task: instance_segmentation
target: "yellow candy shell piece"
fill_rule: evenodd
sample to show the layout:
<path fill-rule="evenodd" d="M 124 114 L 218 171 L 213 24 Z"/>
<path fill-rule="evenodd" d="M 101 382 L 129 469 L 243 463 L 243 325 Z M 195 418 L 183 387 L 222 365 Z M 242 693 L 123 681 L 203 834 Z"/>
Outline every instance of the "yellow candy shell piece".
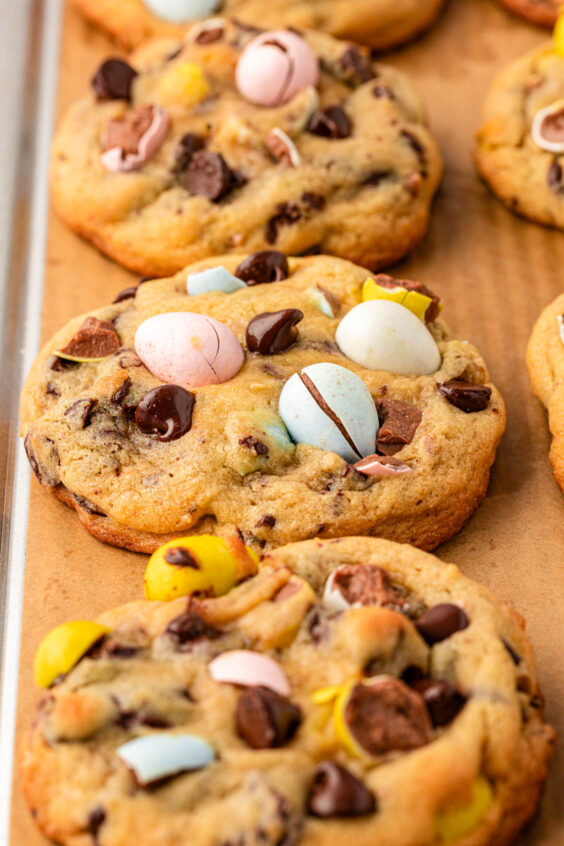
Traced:
<path fill-rule="evenodd" d="M 356 757 L 362 757 L 366 758 L 367 754 L 357 742 L 350 731 L 345 716 L 346 707 L 352 690 L 357 685 L 357 680 L 353 679 L 342 686 L 341 690 L 335 702 L 333 713 L 333 718 L 336 734 L 340 742 L 350 753 Z"/>
<path fill-rule="evenodd" d="M 49 688 L 59 676 L 67 674 L 93 645 L 105 635 L 109 633 L 109 629 L 97 623 L 89 621 L 73 621 L 60 625 L 51 631 L 44 637 L 37 650 L 34 662 L 34 680 L 39 687 Z"/>
<path fill-rule="evenodd" d="M 386 288 L 378 285 L 371 277 L 364 282 L 362 290 L 362 300 L 365 301 L 375 299 L 381 299 L 395 302 L 405 307 L 422 321 L 424 321 L 426 311 L 432 301 L 429 297 L 414 291 L 408 291 L 400 286 L 396 288 Z"/>
<path fill-rule="evenodd" d="M 110 356 L 106 356 L 97 358 L 87 358 L 74 356 L 64 353 L 60 351 L 55 351 L 54 355 L 64 360 L 81 363 L 91 363 L 100 362 L 104 360 Z"/>
<path fill-rule="evenodd" d="M 158 99 L 162 105 L 172 105 L 177 104 L 187 106 L 197 105 L 211 93 L 211 89 L 202 69 L 199 65 L 189 62 L 185 62 L 172 66 L 165 74 L 160 82 Z"/>
<path fill-rule="evenodd" d="M 311 697 L 313 704 L 321 706 L 333 703 L 336 698 L 342 689 L 342 686 L 329 686 L 315 690 Z"/>
<path fill-rule="evenodd" d="M 459 840 L 477 827 L 493 803 L 493 792 L 490 784 L 484 777 L 480 776 L 475 779 L 472 788 L 472 798 L 470 804 L 441 813 L 436 820 L 437 835 L 443 843 L 453 843 Z"/>
<path fill-rule="evenodd" d="M 553 31 L 553 35 L 555 48 L 558 55 L 564 57 L 564 10 L 559 15 Z"/>

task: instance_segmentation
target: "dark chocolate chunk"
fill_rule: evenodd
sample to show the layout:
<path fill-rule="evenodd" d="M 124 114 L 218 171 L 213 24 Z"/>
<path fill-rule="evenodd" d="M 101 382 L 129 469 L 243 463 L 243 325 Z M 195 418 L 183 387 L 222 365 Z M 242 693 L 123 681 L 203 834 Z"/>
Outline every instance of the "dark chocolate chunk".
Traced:
<path fill-rule="evenodd" d="M 547 180 L 550 188 L 554 191 L 558 193 L 564 190 L 563 181 L 563 172 L 562 167 L 556 158 L 549 167 L 547 174 Z"/>
<path fill-rule="evenodd" d="M 281 281 L 288 278 L 290 272 L 287 259 L 281 252 L 273 250 L 264 250 L 252 254 L 242 261 L 235 271 L 235 276 L 242 280 L 249 286 L 253 286 L 259 284 L 263 284 Z"/>
<path fill-rule="evenodd" d="M 191 430 L 193 412 L 195 401 L 195 395 L 191 392 L 178 385 L 166 384 L 153 389 L 144 395 L 137 407 L 135 414 L 135 421 L 139 429 L 143 434 L 156 435 L 160 441 L 166 442 L 178 439 Z"/>
<path fill-rule="evenodd" d="M 502 638 L 502 642 L 505 648 L 509 654 L 514 664 L 518 667 L 522 660 L 520 655 L 516 652 L 506 640 Z"/>
<path fill-rule="evenodd" d="M 421 173 L 422 177 L 427 175 L 427 158 L 425 149 L 421 141 L 417 137 L 407 130 L 402 130 L 401 135 L 407 141 L 409 145 L 416 154 L 419 161 Z"/>
<path fill-rule="evenodd" d="M 69 418 L 69 421 L 73 428 L 78 428 L 85 429 L 90 425 L 93 412 L 97 404 L 97 400 L 90 398 L 78 400 L 65 410 L 64 415 Z"/>
<path fill-rule="evenodd" d="M 98 69 L 92 80 L 92 86 L 99 100 L 105 100 L 124 99 L 128 101 L 131 99 L 131 89 L 134 78 L 138 75 L 137 71 L 126 62 L 120 59 L 112 58 L 103 62 Z"/>
<path fill-rule="evenodd" d="M 285 351 L 295 344 L 298 338 L 298 332 L 295 327 L 304 317 L 302 310 L 289 308 L 274 312 L 266 312 L 258 315 L 249 322 L 246 332 L 246 341 L 248 349 L 252 352 L 256 352 L 262 355 L 271 355 Z"/>
<path fill-rule="evenodd" d="M 410 750 L 418 748 L 430 742 L 432 738 L 432 728 L 422 696 L 397 679 L 389 677 L 384 677 L 371 683 L 358 683 L 352 690 L 345 709 L 345 719 L 352 734 L 361 747 L 371 754 L 377 756 L 393 750 Z"/>
<path fill-rule="evenodd" d="M 115 304 L 122 302 L 129 299 L 134 298 L 137 290 L 137 286 L 132 286 L 121 290 L 116 296 L 112 302 Z"/>
<path fill-rule="evenodd" d="M 136 711 L 122 711 L 116 720 L 116 724 L 125 730 L 128 731 L 137 726 L 147 726 L 153 728 L 167 729 L 171 727 L 171 723 L 165 718 L 155 714 L 147 713 L 143 713 Z"/>
<path fill-rule="evenodd" d="M 55 487 L 59 484 L 59 480 L 45 463 L 39 463 L 31 442 L 32 437 L 29 431 L 24 440 L 24 446 L 29 463 L 34 474 L 40 483 L 48 487 Z M 53 468 L 58 467 L 59 463 L 58 452 L 54 442 L 50 439 L 44 438 L 42 442 L 46 455 L 47 463 Z"/>
<path fill-rule="evenodd" d="M 98 835 L 99 831 L 106 819 L 106 812 L 100 805 L 93 808 L 88 817 L 87 831 L 93 836 L 95 846 L 98 846 Z"/>
<path fill-rule="evenodd" d="M 393 91 L 387 86 L 383 84 L 379 83 L 372 88 L 372 93 L 375 98 L 382 98 L 395 99 Z"/>
<path fill-rule="evenodd" d="M 273 528 L 276 522 L 276 520 L 274 516 L 270 514 L 264 514 L 257 523 L 255 527 L 260 528 L 266 526 L 270 528 Z"/>
<path fill-rule="evenodd" d="M 466 704 L 466 697 L 461 694 L 454 685 L 445 680 L 425 679 L 421 679 L 413 681 L 410 686 L 422 695 L 434 727 L 445 726 L 452 722 Z"/>
<path fill-rule="evenodd" d="M 380 427 L 377 434 L 376 447 L 378 452 L 387 456 L 393 455 L 402 449 L 407 444 L 411 443 L 422 418 L 422 412 L 414 406 L 397 400 L 389 399 L 381 399 L 376 402 L 380 423 Z"/>
<path fill-rule="evenodd" d="M 242 691 L 239 697 L 236 710 L 236 719 L 237 731 L 249 746 L 255 749 L 278 748 L 283 746 L 293 738 L 301 722 L 302 717 L 300 708 L 295 705 L 286 698 L 267 688 L 261 687 L 251 687 Z"/>
<path fill-rule="evenodd" d="M 310 814 L 321 818 L 334 817 L 350 817 L 367 815 L 375 812 L 377 808 L 375 797 L 362 783 L 345 768 L 333 762 L 325 761 L 319 764 L 314 772 L 313 781 L 308 800 L 308 810 Z"/>
<path fill-rule="evenodd" d="M 119 336 L 111 323 L 92 317 L 87 317 L 80 327 L 75 335 L 59 352 L 78 358 L 95 359 L 107 357 L 115 353 L 120 347 Z"/>
<path fill-rule="evenodd" d="M 78 495 L 74 493 L 72 496 L 79 506 L 92 515 L 97 516 L 106 517 L 107 515 L 96 506 L 96 505 L 86 498 Z"/>
<path fill-rule="evenodd" d="M 434 606 L 429 609 L 415 621 L 415 625 L 421 635 L 428 645 L 433 645 L 446 639 L 458 631 L 463 630 L 470 624 L 464 611 L 457 605 L 449 603 L 442 603 Z"/>
<path fill-rule="evenodd" d="M 387 573 L 384 569 L 374 565 L 341 565 L 335 573 L 333 580 L 333 587 L 339 590 L 345 599 L 350 605 L 357 604 L 366 605 L 389 606 L 400 608 L 407 603 L 401 590 L 393 586 Z"/>
<path fill-rule="evenodd" d="M 296 203 L 286 202 L 277 204 L 276 209 L 276 213 L 268 220 L 265 231 L 265 237 L 267 242 L 271 244 L 275 243 L 277 239 L 279 229 L 283 226 L 290 225 L 300 220 L 302 216 L 302 212 Z"/>
<path fill-rule="evenodd" d="M 415 280 L 397 279 L 385 274 L 378 274 L 373 277 L 375 282 L 380 286 L 388 289 L 392 289 L 400 287 L 408 291 L 412 291 L 422 294 L 432 300 L 425 313 L 425 323 L 436 321 L 440 311 L 440 298 L 425 285 Z"/>
<path fill-rule="evenodd" d="M 185 612 L 174 619 L 169 624 L 166 631 L 181 651 L 189 650 L 192 642 L 205 638 L 210 639 L 215 639 L 221 636 L 221 632 L 211 625 L 206 622 L 195 610 L 188 608 Z"/>
<path fill-rule="evenodd" d="M 390 179 L 394 176 L 393 172 L 389 170 L 377 170 L 370 173 L 364 180 L 362 184 L 366 186 L 371 186 L 378 187 L 381 183 Z"/>
<path fill-rule="evenodd" d="M 354 85 L 358 85 L 369 81 L 375 78 L 376 73 L 372 66 L 369 56 L 362 52 L 358 47 L 349 46 L 342 55 L 339 61 L 342 79 Z"/>
<path fill-rule="evenodd" d="M 179 173 L 185 172 L 193 158 L 194 154 L 204 149 L 206 145 L 205 139 L 201 136 L 194 133 L 186 133 L 180 140 L 175 155 L 174 172 Z"/>
<path fill-rule="evenodd" d="M 46 388 L 46 394 L 52 396 L 56 398 L 60 397 L 60 392 L 52 382 L 48 382 Z"/>
<path fill-rule="evenodd" d="M 322 211 L 326 204 L 326 200 L 324 196 L 320 194 L 313 192 L 307 191 L 302 193 L 301 200 L 310 210 L 317 211 Z"/>
<path fill-rule="evenodd" d="M 133 657 L 141 651 L 140 647 L 136 647 L 122 644 L 114 640 L 104 639 L 96 653 L 90 653 L 91 658 L 129 659 Z"/>
<path fill-rule="evenodd" d="M 234 179 L 234 175 L 221 154 L 201 150 L 193 154 L 186 173 L 186 188 L 191 195 L 203 196 L 213 202 L 218 202 L 226 196 L 237 184 L 238 180 Z"/>
<path fill-rule="evenodd" d="M 486 409 L 489 404 L 492 391 L 489 387 L 472 383 L 459 379 L 452 379 L 439 385 L 438 390 L 448 401 L 452 405 L 466 413 L 478 412 Z"/>
<path fill-rule="evenodd" d="M 124 401 L 129 393 L 132 383 L 131 379 L 129 377 L 124 380 L 121 386 L 117 389 L 111 398 L 111 403 L 119 406 L 123 405 Z"/>
<path fill-rule="evenodd" d="M 257 456 L 268 456 L 269 452 L 268 446 L 258 439 L 253 436 L 246 436 L 248 437 L 239 440 L 239 444 L 244 447 L 253 450 Z"/>
<path fill-rule="evenodd" d="M 352 125 L 350 120 L 344 111 L 340 106 L 331 106 L 324 109 L 316 111 L 309 120 L 307 127 L 307 131 L 313 134 L 332 139 L 341 139 L 349 137 L 352 132 Z"/>
<path fill-rule="evenodd" d="M 197 561 L 185 547 L 179 546 L 177 547 L 169 548 L 166 552 L 164 557 L 166 562 L 172 565 L 182 567 L 189 567 L 193 569 L 200 570 L 199 565 Z"/>

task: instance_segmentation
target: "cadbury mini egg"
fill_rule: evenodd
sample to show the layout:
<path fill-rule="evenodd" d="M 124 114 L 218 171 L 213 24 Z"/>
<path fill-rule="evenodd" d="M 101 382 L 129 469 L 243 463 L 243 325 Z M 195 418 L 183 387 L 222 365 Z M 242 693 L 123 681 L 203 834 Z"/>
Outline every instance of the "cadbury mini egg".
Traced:
<path fill-rule="evenodd" d="M 374 401 L 366 385 L 357 375 L 345 368 L 332 363 L 319 363 L 307 367 L 292 376 L 284 386 L 279 401 L 279 413 L 295 443 L 303 443 L 336 453 L 345 460 L 353 463 L 374 452 L 376 435 L 379 428 L 379 419 Z"/>
<path fill-rule="evenodd" d="M 182 734 L 155 733 L 135 738 L 117 748 L 117 755 L 133 773 L 140 787 L 147 787 L 161 780 L 181 773 L 199 770 L 209 766 L 215 758 L 215 752 L 212 746 L 203 738 L 196 735 Z"/>
<path fill-rule="evenodd" d="M 221 266 L 217 266 L 195 273 L 189 274 L 187 278 L 187 293 L 191 296 L 195 296 L 211 292 L 221 292 L 229 294 L 247 287 L 245 283 L 227 271 L 225 267 Z"/>
<path fill-rule="evenodd" d="M 89 621 L 72 621 L 63 624 L 50 631 L 43 639 L 36 652 L 34 663 L 34 680 L 38 686 L 47 688 L 51 686 L 56 679 L 69 673 L 90 648 L 105 635 L 109 633 L 109 629 L 95 622 Z"/>
<path fill-rule="evenodd" d="M 364 302 L 356 306 L 341 320 L 336 332 L 336 340 L 340 349 L 348 358 L 367 369 L 387 371 L 401 375 L 420 375 L 431 374 L 441 367 L 441 356 L 435 340 L 424 324 L 412 312 L 395 302 L 377 299 Z"/>
<path fill-rule="evenodd" d="M 223 653 L 210 662 L 208 669 L 211 676 L 215 681 L 247 687 L 263 686 L 270 689 L 282 696 L 288 696 L 290 692 L 290 685 L 286 675 L 278 663 L 264 654 L 248 650 L 234 650 Z"/>
<path fill-rule="evenodd" d="M 317 84 L 319 77 L 319 64 L 317 58 L 305 40 L 296 33 L 284 30 L 260 33 L 247 45 L 238 62 L 236 70 L 236 81 L 239 91 L 244 98 L 255 104 L 267 107 L 275 107 L 287 102 L 304 89 Z"/>
<path fill-rule="evenodd" d="M 208 535 L 202 535 L 176 539 L 161 546 L 151 557 L 147 566 L 144 579 L 145 597 L 150 600 L 169 601 L 179 597 L 197 594 L 220 596 L 225 594 L 239 582 L 257 572 L 257 556 L 250 550 L 237 538 L 224 538 Z"/>
<path fill-rule="evenodd" d="M 191 20 L 204 18 L 212 14 L 218 10 L 221 5 L 221 0 L 143 0 L 143 3 L 147 9 L 160 19 L 175 23 L 184 23 Z"/>
<path fill-rule="evenodd" d="M 549 152 L 560 154 L 564 152 L 564 99 L 559 99 L 548 106 L 538 111 L 535 116 L 532 123 L 531 132 L 533 140 L 540 148 Z"/>

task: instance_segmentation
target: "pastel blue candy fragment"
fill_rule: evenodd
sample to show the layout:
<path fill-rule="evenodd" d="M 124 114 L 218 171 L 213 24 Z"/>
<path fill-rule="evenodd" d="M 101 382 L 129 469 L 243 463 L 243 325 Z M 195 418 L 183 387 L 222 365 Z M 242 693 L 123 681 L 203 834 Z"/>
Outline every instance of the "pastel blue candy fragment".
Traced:
<path fill-rule="evenodd" d="M 274 443 L 275 447 L 281 450 L 287 450 L 294 449 L 294 445 L 291 441 L 286 428 L 277 423 L 269 423 L 264 426 L 265 431 L 272 442 Z"/>
<path fill-rule="evenodd" d="M 145 786 L 166 777 L 205 768 L 215 759 L 215 752 L 212 746 L 204 739 L 196 735 L 156 733 L 137 738 L 124 744 L 117 749 L 118 756 L 134 773 L 139 785 Z"/>
<path fill-rule="evenodd" d="M 206 17 L 217 11 L 220 5 L 220 0 L 143 0 L 145 6 L 155 15 L 161 19 L 176 23 L 183 23 L 192 20 Z"/>
<path fill-rule="evenodd" d="M 244 282 L 234 276 L 222 266 L 217 266 L 197 273 L 191 274 L 187 277 L 187 293 L 192 296 L 218 291 L 226 293 L 232 293 L 247 287 Z"/>
<path fill-rule="evenodd" d="M 326 296 L 319 290 L 315 288 L 308 288 L 306 291 L 317 308 L 328 317 L 332 318 L 336 317 L 332 307 Z"/>

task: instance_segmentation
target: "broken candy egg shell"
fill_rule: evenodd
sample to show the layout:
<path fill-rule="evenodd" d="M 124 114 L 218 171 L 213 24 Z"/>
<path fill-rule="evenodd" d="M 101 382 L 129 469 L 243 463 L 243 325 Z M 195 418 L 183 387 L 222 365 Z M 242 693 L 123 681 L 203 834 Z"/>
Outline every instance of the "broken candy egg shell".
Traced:
<path fill-rule="evenodd" d="M 317 58 L 305 40 L 296 34 L 288 31 L 273 31 L 260 34 L 248 44 L 238 62 L 236 70 L 236 82 L 241 95 L 251 102 L 263 106 L 277 106 L 290 100 L 303 89 L 317 84 L 319 77 L 319 64 Z"/>
<path fill-rule="evenodd" d="M 262 686 L 270 689 L 282 696 L 290 696 L 290 684 L 284 672 L 278 664 L 263 654 L 247 650 L 233 650 L 220 655 L 207 666 L 211 676 L 215 681 L 243 686 Z"/>
<path fill-rule="evenodd" d="M 197 273 L 189 274 L 187 278 L 187 293 L 191 296 L 196 296 L 211 292 L 222 292 L 229 294 L 247 287 L 246 284 L 230 273 L 222 266 L 216 266 Z"/>
<path fill-rule="evenodd" d="M 441 843 L 453 843 L 457 842 L 472 831 L 478 826 L 493 803 L 494 797 L 491 785 L 483 776 L 477 776 L 472 785 L 472 795 L 470 803 L 461 807 L 443 812 L 436 817 L 436 831 Z"/>
<path fill-rule="evenodd" d="M 100 161 L 106 170 L 113 173 L 134 171 L 147 162 L 161 146 L 168 132 L 170 122 L 168 116 L 164 110 L 155 105 L 153 121 L 150 126 L 140 140 L 137 153 L 129 153 L 124 156 L 121 148 L 115 147 L 105 151 L 100 157 Z"/>
<path fill-rule="evenodd" d="M 356 306 L 341 320 L 336 333 L 336 341 L 342 352 L 351 360 L 368 369 L 385 371 L 401 375 L 427 375 L 437 371 L 441 365 L 441 356 L 436 343 L 428 329 L 412 312 L 395 302 L 377 299 L 364 302 Z"/>
<path fill-rule="evenodd" d="M 396 288 L 385 288 L 377 284 L 373 279 L 369 278 L 364 282 L 362 290 L 362 300 L 366 301 L 374 299 L 381 299 L 396 302 L 405 307 L 421 320 L 424 321 L 426 312 L 432 301 L 430 297 L 414 291 L 408 291 L 400 286 Z"/>
<path fill-rule="evenodd" d="M 558 112 L 564 112 L 564 99 L 561 99 L 538 111 L 533 120 L 531 128 L 531 133 L 533 140 L 537 146 L 544 150 L 555 153 L 560 153 L 564 152 L 564 129 L 561 141 L 550 140 L 543 136 L 542 131 L 544 120 L 551 115 Z"/>
<path fill-rule="evenodd" d="M 158 90 L 158 102 L 166 106 L 180 105 L 188 107 L 197 105 L 210 95 L 211 88 L 202 68 L 193 62 L 181 62 L 171 66 L 164 74 L 161 79 Z"/>
<path fill-rule="evenodd" d="M 353 679 L 343 685 L 335 701 L 333 709 L 333 722 L 336 735 L 340 743 L 354 756 L 360 758 L 368 758 L 367 754 L 357 742 L 350 731 L 346 720 L 345 713 L 350 694 L 357 683 L 357 679 Z"/>
<path fill-rule="evenodd" d="M 159 18 L 174 23 L 184 23 L 196 19 L 205 18 L 217 11 L 220 5 L 220 0 L 142 0 L 147 9 Z"/>
<path fill-rule="evenodd" d="M 365 455 L 373 453 L 379 421 L 375 403 L 366 385 L 357 375 L 345 368 L 331 363 L 319 363 L 305 368 L 301 372 L 309 377 L 331 410 L 341 421 L 356 447 L 359 454 L 353 449 L 336 424 L 320 407 L 298 374 L 294 374 L 284 386 L 279 399 L 279 414 L 295 443 L 303 443 L 336 453 L 351 464 Z"/>
<path fill-rule="evenodd" d="M 118 757 L 132 770 L 139 785 L 147 786 L 164 778 L 185 772 L 203 769 L 211 764 L 215 758 L 215 750 L 205 739 L 195 735 L 155 733 L 139 737 L 120 746 L 117 750 Z"/>
<path fill-rule="evenodd" d="M 332 610 L 339 612 L 345 611 L 350 607 L 350 603 L 345 598 L 340 590 L 334 586 L 335 577 L 340 568 L 336 568 L 329 576 L 326 582 L 323 597 L 323 604 Z"/>
<path fill-rule="evenodd" d="M 135 351 L 149 371 L 164 382 L 179 385 L 187 389 L 226 382 L 237 374 L 244 362 L 244 352 L 232 331 L 226 326 L 213 318 L 194 313 L 173 312 L 153 316 L 144 321 L 137 330 L 135 338 Z"/>
<path fill-rule="evenodd" d="M 381 456 L 374 454 L 363 459 L 355 463 L 354 468 L 360 473 L 367 476 L 378 478 L 388 478 L 413 472 L 412 468 L 408 465 L 404 463 L 392 464 L 385 463 L 381 460 Z"/>
<path fill-rule="evenodd" d="M 85 358 L 74 356 L 64 353 L 60 351 L 54 351 L 53 355 L 55 355 L 59 358 L 70 361 L 80 363 L 94 363 L 103 361 L 107 358 L 109 358 L 109 356 L 98 358 Z"/>
<path fill-rule="evenodd" d="M 109 633 L 109 629 L 95 622 L 89 621 L 72 621 L 63 624 L 50 631 L 42 640 L 36 652 L 34 663 L 34 680 L 39 687 L 49 688 L 59 676 L 68 674 L 72 669 L 92 646 L 105 635 Z"/>
<path fill-rule="evenodd" d="M 564 12 L 561 11 L 556 22 L 553 33 L 554 43 L 556 52 L 559 56 L 564 57 Z"/>

